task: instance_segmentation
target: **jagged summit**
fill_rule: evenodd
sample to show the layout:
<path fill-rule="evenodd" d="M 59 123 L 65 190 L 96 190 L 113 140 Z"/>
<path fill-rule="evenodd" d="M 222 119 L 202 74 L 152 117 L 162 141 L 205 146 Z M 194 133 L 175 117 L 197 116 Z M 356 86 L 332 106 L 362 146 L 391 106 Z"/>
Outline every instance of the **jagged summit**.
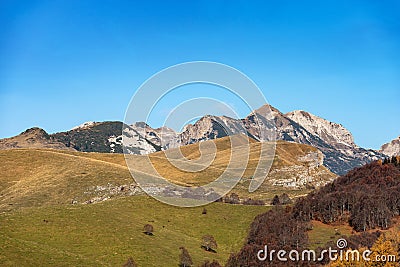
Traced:
<path fill-rule="evenodd" d="M 357 147 L 355 143 L 352 135 L 345 127 L 340 124 L 334 123 L 305 111 L 301 110 L 297 110 L 285 114 L 286 117 L 296 122 L 305 128 L 310 133 L 317 136 L 326 142 L 337 148 L 341 149 L 346 147 Z"/>
<path fill-rule="evenodd" d="M 176 137 L 177 133 L 172 129 L 168 127 L 164 126 L 154 129 L 144 122 L 135 122 L 131 127 L 136 130 L 139 134 L 154 144 L 161 148 L 166 149 L 168 144 L 170 143 L 172 139 Z"/>
<path fill-rule="evenodd" d="M 400 155 L 400 136 L 393 140 L 381 146 L 380 151 L 382 153 L 388 156 L 393 156 Z"/>

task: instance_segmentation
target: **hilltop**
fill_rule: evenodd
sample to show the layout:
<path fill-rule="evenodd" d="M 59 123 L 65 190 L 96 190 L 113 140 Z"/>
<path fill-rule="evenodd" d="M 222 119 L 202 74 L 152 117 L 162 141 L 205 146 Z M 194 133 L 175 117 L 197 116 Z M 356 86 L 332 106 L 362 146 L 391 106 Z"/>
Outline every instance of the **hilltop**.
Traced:
<path fill-rule="evenodd" d="M 48 148 L 68 150 L 75 150 L 68 147 L 63 143 L 59 141 L 52 139 L 50 135 L 42 129 L 37 127 L 35 127 L 28 129 L 15 137 L 0 139 L 0 150 L 8 149 L 23 148 Z"/>

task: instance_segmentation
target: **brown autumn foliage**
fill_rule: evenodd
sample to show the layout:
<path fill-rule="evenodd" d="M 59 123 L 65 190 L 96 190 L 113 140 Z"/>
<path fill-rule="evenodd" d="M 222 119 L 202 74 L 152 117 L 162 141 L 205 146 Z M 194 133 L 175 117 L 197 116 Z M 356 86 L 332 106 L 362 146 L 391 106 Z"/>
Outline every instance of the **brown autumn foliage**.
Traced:
<path fill-rule="evenodd" d="M 377 161 L 356 169 L 304 197 L 297 200 L 293 208 L 278 206 L 271 210 L 256 217 L 252 224 L 245 244 L 238 253 L 232 253 L 226 267 L 247 266 L 314 266 L 328 263 L 328 261 L 318 263 L 302 262 L 280 262 L 275 259 L 271 261 L 261 261 L 257 259 L 257 252 L 268 245 L 268 251 L 281 249 L 288 250 L 295 249 L 299 250 L 306 249 L 308 244 L 307 235 L 310 220 L 318 220 L 325 223 L 342 222 L 349 222 L 356 231 L 364 231 L 377 228 L 388 228 L 391 224 L 393 217 L 399 215 L 400 211 L 400 157 L 396 157 L 382 161 Z M 358 249 L 372 247 L 381 234 L 378 230 L 374 232 L 365 232 L 348 237 L 349 248 Z M 397 247 L 400 251 L 400 241 Z M 335 244 L 326 244 L 333 246 Z"/>
<path fill-rule="evenodd" d="M 297 201 L 294 208 L 295 217 L 301 220 L 306 221 L 313 219 L 321 221 L 325 223 L 331 223 L 339 221 L 348 221 L 353 228 L 357 231 L 364 231 L 377 228 L 386 229 L 391 225 L 392 217 L 400 215 L 400 165 L 395 157 L 382 162 L 377 161 L 355 169 L 318 190 L 309 194 L 308 196 Z"/>
<path fill-rule="evenodd" d="M 241 266 L 296 266 L 299 264 L 304 265 L 303 263 L 287 262 L 281 262 L 276 259 L 272 261 L 259 261 L 256 256 L 258 251 L 265 248 L 263 247 L 268 244 L 268 250 L 278 250 L 283 249 L 288 250 L 296 249 L 300 250 L 306 248 L 308 241 L 307 233 L 308 223 L 298 220 L 293 217 L 291 208 L 274 207 L 275 208 L 263 214 L 257 216 L 251 225 L 247 240 L 244 246 L 239 253 L 231 255 L 226 266 L 228 267 Z"/>

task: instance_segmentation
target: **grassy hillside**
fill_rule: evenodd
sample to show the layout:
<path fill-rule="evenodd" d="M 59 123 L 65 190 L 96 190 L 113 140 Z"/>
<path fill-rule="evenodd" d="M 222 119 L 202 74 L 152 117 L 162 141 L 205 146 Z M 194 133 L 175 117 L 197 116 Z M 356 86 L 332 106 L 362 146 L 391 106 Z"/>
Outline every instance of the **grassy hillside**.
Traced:
<path fill-rule="evenodd" d="M 33 206 L 40 206 L 44 204 L 58 204 L 81 203 L 94 199 L 98 202 L 102 198 L 136 194 L 140 190 L 134 188 L 134 182 L 126 166 L 124 156 L 120 154 L 98 153 L 88 153 L 47 149 L 15 149 L 0 151 L 0 210 L 9 210 L 16 207 Z M 301 157 L 318 150 L 310 146 L 280 141 L 277 145 L 272 170 L 262 186 L 250 196 L 268 201 L 275 195 L 285 191 L 292 196 L 301 195 L 311 190 L 304 187 L 300 190 L 274 186 L 271 182 L 288 179 L 297 179 L 298 173 L 304 173 L 317 181 L 326 181 L 336 177 L 323 166 L 315 168 L 308 167 L 308 162 L 299 161 Z M 218 151 L 214 160 L 208 168 L 198 172 L 187 172 L 177 169 L 166 159 L 165 152 L 160 152 L 149 155 L 155 169 L 163 176 L 178 184 L 189 185 L 200 185 L 215 179 L 224 171 L 231 157 L 228 138 L 220 138 L 214 143 Z M 248 187 L 251 178 L 257 165 L 260 151 L 260 143 L 251 141 L 249 162 L 244 175 L 234 191 L 242 197 L 249 196 Z M 190 159 L 199 159 L 200 154 L 198 144 L 182 147 L 183 154 Z M 147 158 L 146 156 L 132 156 L 134 164 L 140 167 Z M 239 174 L 233 171 L 231 175 L 236 178 Z M 239 160 L 235 156 L 234 163 Z M 203 154 L 208 153 L 206 148 Z"/>
<path fill-rule="evenodd" d="M 342 236 L 349 236 L 354 233 L 353 229 L 346 223 L 340 223 L 333 225 L 325 224 L 319 221 L 311 221 L 312 229 L 308 232 L 309 244 L 310 249 L 316 249 L 323 246 L 330 241 L 335 242 Z"/>
<path fill-rule="evenodd" d="M 202 208 L 180 208 L 168 206 L 146 196 L 136 187 L 126 165 L 124 156 L 120 154 L 88 153 L 47 149 L 15 149 L 0 151 L 0 266 L 121 266 L 131 255 L 140 266 L 178 266 L 179 246 L 186 246 L 196 266 L 206 259 L 216 259 L 223 264 L 228 258 L 230 253 L 239 250 L 245 240 L 250 224 L 256 215 L 265 212 L 270 207 L 262 206 L 251 206 L 214 203 L 207 206 L 207 214 L 202 214 Z M 306 193 L 308 189 L 290 191 L 286 188 L 271 185 L 270 181 L 279 177 L 283 179 L 300 171 L 307 171 L 319 179 L 330 179 L 335 176 L 322 166 L 312 167 L 300 158 L 318 150 L 309 146 L 283 142 L 278 142 L 271 175 L 257 192 L 255 196 L 265 199 L 284 191 L 297 195 Z M 152 154 L 150 158 L 156 168 L 170 179 L 178 183 L 193 185 L 204 183 L 212 179 L 225 168 L 230 156 L 229 139 L 219 139 L 214 142 L 218 152 L 210 168 L 197 173 L 185 172 L 176 169 L 166 161 L 164 152 Z M 235 189 L 242 197 L 248 194 L 247 187 L 259 156 L 260 144 L 252 141 L 250 159 L 243 179 Z M 218 242 L 217 253 L 206 252 L 201 247 L 201 237 L 206 234 L 212 234 Z M 192 159 L 204 160 L 200 154 L 198 144 L 181 148 L 184 155 Z M 155 229 L 154 236 L 148 236 L 142 233 L 143 226 L 149 222 Z M 139 164 L 147 157 L 141 156 L 133 156 L 135 163 Z M 207 145 L 204 155 L 213 148 Z M 90 202 L 94 204 L 81 204 Z"/>
<path fill-rule="evenodd" d="M 132 179 L 126 167 L 116 163 L 99 160 L 93 154 L 89 157 L 81 156 L 85 153 L 59 151 L 55 150 L 25 149 L 20 149 L 16 150 L 8 150 L 0 151 L 0 210 L 8 210 L 16 207 L 33 206 L 40 206 L 46 204 L 63 204 L 72 203 L 73 201 L 82 202 L 92 198 L 98 193 L 93 188 L 96 186 L 126 185 L 132 183 Z"/>
<path fill-rule="evenodd" d="M 311 162 L 303 161 L 302 158 L 313 153 L 319 153 L 316 148 L 306 145 L 283 141 L 276 142 L 276 149 L 271 170 L 262 185 L 256 192 L 252 193 L 251 197 L 267 200 L 271 199 L 276 194 L 286 192 L 293 196 L 306 194 L 311 190 L 305 186 L 301 188 L 285 187 L 278 185 L 280 182 L 291 181 L 297 182 L 305 177 L 312 177 L 312 182 L 309 183 L 310 187 L 316 186 L 320 183 L 324 184 L 329 181 L 337 177 L 323 166 L 313 167 Z M 154 153 L 149 155 L 151 162 L 158 173 L 164 177 L 178 184 L 185 185 L 202 185 L 214 180 L 222 174 L 226 169 L 230 161 L 233 161 L 233 165 L 238 165 L 238 162 L 243 160 L 247 161 L 246 155 L 247 147 L 246 145 L 241 146 L 241 143 L 246 144 L 246 140 L 237 140 L 238 146 L 233 148 L 243 153 L 237 153 L 233 158 L 229 138 L 225 137 L 210 141 L 203 142 L 203 149 L 201 154 L 199 148 L 199 144 L 192 144 L 179 149 L 187 159 L 196 160 L 200 166 L 202 163 L 202 158 L 207 161 L 206 155 L 213 152 L 212 145 L 206 146 L 207 142 L 214 142 L 217 152 L 215 158 L 210 166 L 202 171 L 194 172 L 185 172 L 173 166 L 167 157 L 167 153 L 171 154 L 171 150 Z M 249 153 L 249 157 L 247 166 L 243 176 L 240 175 L 242 169 L 234 169 L 231 173 L 231 177 L 243 177 L 233 191 L 237 193 L 241 196 L 250 196 L 248 192 L 248 187 L 256 169 L 260 158 L 261 144 L 250 139 Z M 132 163 L 140 169 L 144 165 L 145 159 L 137 156 Z"/>
<path fill-rule="evenodd" d="M 265 211 L 269 207 L 235 205 L 216 203 L 206 206 L 207 214 L 202 214 L 202 208 L 180 208 L 168 206 L 145 196 L 132 196 L 89 205 L 66 205 L 35 207 L 19 209 L 15 211 L 0 214 L 0 266 L 122 266 L 129 256 L 133 257 L 140 266 L 178 266 L 179 246 L 185 246 L 189 251 L 196 265 L 200 264 L 204 259 L 216 259 L 222 263 L 226 261 L 230 252 L 239 250 L 247 234 L 249 225 L 256 215 Z M 206 234 L 210 234 L 214 236 L 218 244 L 217 253 L 207 252 L 201 249 L 201 237 Z M 147 222 L 154 226 L 154 236 L 148 236 L 142 233 L 143 227 Z"/>

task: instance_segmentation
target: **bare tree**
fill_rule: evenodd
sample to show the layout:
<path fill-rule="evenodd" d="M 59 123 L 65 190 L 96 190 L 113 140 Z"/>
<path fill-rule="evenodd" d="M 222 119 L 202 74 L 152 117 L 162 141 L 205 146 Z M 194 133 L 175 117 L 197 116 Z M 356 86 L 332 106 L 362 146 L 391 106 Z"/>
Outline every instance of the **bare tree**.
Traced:
<path fill-rule="evenodd" d="M 154 228 L 153 227 L 151 224 L 146 224 L 144 227 L 144 233 L 148 235 L 153 235 Z"/>
<path fill-rule="evenodd" d="M 129 256 L 128 261 L 121 267 L 137 267 L 137 265 L 131 256 L 130 258 Z"/>
<path fill-rule="evenodd" d="M 215 239 L 212 235 L 204 235 L 202 238 L 202 245 L 201 247 L 208 251 L 216 252 L 217 247 L 217 243 Z"/>
<path fill-rule="evenodd" d="M 189 267 L 193 265 L 193 262 L 191 257 L 189 253 L 185 247 L 181 247 L 179 248 L 181 251 L 180 258 L 180 262 L 179 266 L 184 267 Z"/>

